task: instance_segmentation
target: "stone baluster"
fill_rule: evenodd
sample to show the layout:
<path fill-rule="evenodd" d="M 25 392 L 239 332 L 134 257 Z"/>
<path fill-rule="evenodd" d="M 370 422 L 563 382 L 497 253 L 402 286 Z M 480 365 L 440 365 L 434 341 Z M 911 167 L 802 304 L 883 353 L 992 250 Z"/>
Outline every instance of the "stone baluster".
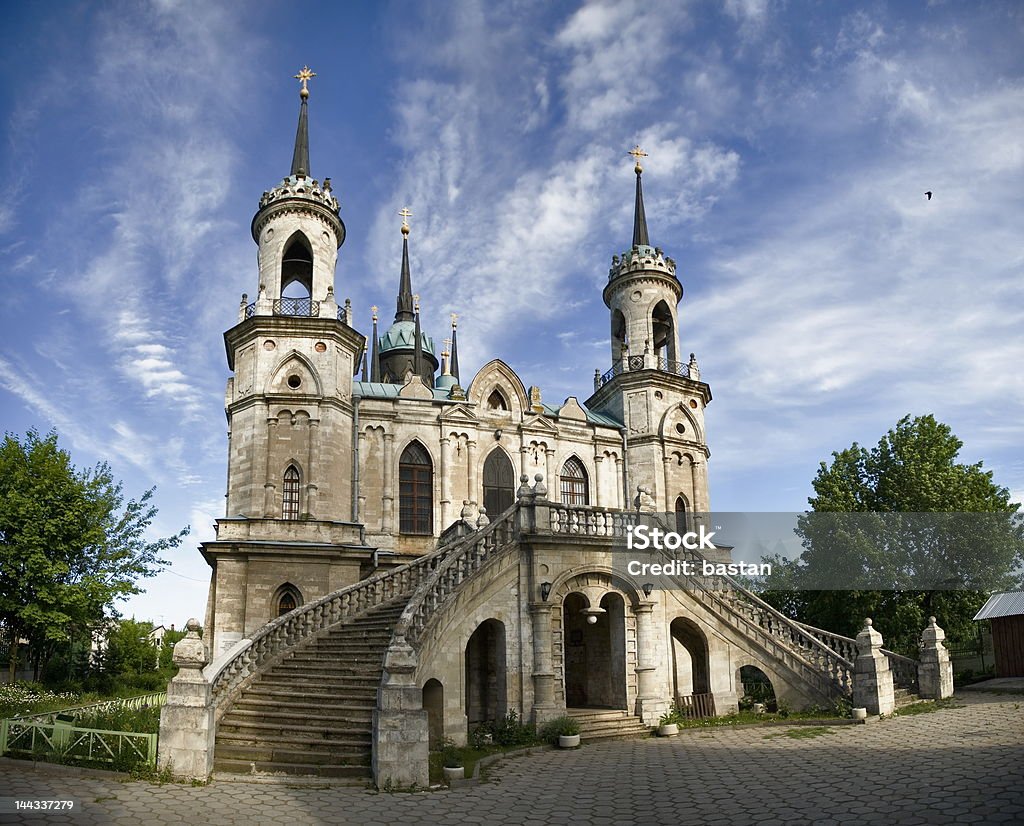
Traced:
<path fill-rule="evenodd" d="M 949 654 L 943 643 L 945 636 L 944 631 L 937 625 L 935 616 L 929 618 L 929 624 L 922 633 L 920 640 L 920 652 L 917 670 L 919 696 L 924 699 L 945 699 L 953 695 L 953 676 L 952 665 Z"/>
<path fill-rule="evenodd" d="M 895 710 L 894 687 L 888 659 L 881 651 L 882 645 L 882 637 L 878 631 L 873 628 L 871 619 L 866 619 L 864 629 L 857 635 L 856 642 L 858 651 L 853 678 L 853 706 L 867 709 L 868 715 L 883 715 L 890 714 Z"/>
<path fill-rule="evenodd" d="M 203 668 L 209 661 L 207 649 L 198 632 L 200 627 L 193 617 L 186 624 L 187 634 L 174 647 L 173 660 L 180 670 L 167 687 L 167 697 L 160 716 L 158 764 L 161 768 L 169 768 L 176 777 L 205 780 L 210 776 L 213 766 L 215 733 L 214 710 L 210 683 L 203 674 Z"/>
<path fill-rule="evenodd" d="M 639 602 L 635 607 L 637 647 L 637 686 L 636 715 L 642 719 L 645 725 L 654 726 L 668 709 L 668 701 L 659 695 L 656 684 L 656 637 L 653 618 L 654 602 Z"/>

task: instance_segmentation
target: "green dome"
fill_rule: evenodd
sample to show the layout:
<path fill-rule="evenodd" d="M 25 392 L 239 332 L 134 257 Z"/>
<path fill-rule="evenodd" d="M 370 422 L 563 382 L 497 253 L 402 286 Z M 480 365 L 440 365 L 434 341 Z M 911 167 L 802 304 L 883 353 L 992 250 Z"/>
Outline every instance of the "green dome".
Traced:
<path fill-rule="evenodd" d="M 392 324 L 384 334 L 379 338 L 380 351 L 382 355 L 393 350 L 411 350 L 415 348 L 415 323 L 411 321 L 399 321 Z M 434 344 L 432 338 L 421 332 L 421 339 L 423 352 L 432 356 L 436 359 Z"/>

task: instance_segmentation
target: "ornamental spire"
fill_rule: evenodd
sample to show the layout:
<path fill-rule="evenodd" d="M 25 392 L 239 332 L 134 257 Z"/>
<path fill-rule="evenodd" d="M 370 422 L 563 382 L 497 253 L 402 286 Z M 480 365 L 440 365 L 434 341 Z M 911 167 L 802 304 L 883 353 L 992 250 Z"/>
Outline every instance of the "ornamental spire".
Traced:
<path fill-rule="evenodd" d="M 452 331 L 451 342 L 450 365 L 449 372 L 458 382 L 459 378 L 458 346 L 457 341 L 457 325 L 458 315 L 452 312 L 451 317 L 451 325 Z"/>
<path fill-rule="evenodd" d="M 398 214 L 402 216 L 403 220 L 401 231 L 403 238 L 403 248 L 399 290 L 396 309 L 395 321 L 415 321 L 414 298 L 412 291 L 409 261 L 408 242 L 409 229 L 408 219 L 412 214 L 408 207 L 403 207 Z"/>
<path fill-rule="evenodd" d="M 308 81 L 317 75 L 306 66 L 294 77 L 302 82 L 300 93 L 301 102 L 290 176 L 310 176 L 310 170 L 307 101 L 309 96 Z"/>
<path fill-rule="evenodd" d="M 627 153 L 635 158 L 636 187 L 633 236 L 632 247 L 649 246 L 649 238 L 643 200 L 641 176 L 643 169 L 640 162 L 641 157 L 647 157 L 647 153 L 637 145 Z"/>

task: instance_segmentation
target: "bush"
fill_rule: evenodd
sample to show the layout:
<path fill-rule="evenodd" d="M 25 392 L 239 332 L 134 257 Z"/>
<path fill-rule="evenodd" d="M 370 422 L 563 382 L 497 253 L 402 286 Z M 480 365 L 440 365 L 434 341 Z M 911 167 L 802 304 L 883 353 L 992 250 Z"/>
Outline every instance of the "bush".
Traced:
<path fill-rule="evenodd" d="M 440 750 L 443 768 L 456 768 L 463 767 L 464 762 L 459 750 L 450 738 L 445 738 L 442 742 Z"/>
<path fill-rule="evenodd" d="M 564 716 L 555 719 L 546 724 L 541 731 L 541 739 L 552 744 L 557 744 L 559 736 L 570 736 L 580 734 L 580 727 L 578 722 L 575 718 L 568 716 Z"/>
<path fill-rule="evenodd" d="M 523 724 L 519 722 L 517 713 L 514 709 L 509 711 L 505 717 L 491 726 L 491 732 L 494 744 L 504 747 L 533 744 L 537 740 L 535 727 L 531 724 Z"/>

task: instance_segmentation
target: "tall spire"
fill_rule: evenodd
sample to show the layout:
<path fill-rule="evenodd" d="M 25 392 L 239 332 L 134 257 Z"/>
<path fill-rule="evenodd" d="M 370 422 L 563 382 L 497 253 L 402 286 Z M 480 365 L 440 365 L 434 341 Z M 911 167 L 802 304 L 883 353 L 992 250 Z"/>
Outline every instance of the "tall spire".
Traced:
<path fill-rule="evenodd" d="M 420 318 L 419 297 L 417 294 L 414 298 L 415 320 L 414 334 L 415 342 L 413 371 L 418 376 L 422 376 L 422 371 L 423 353 L 421 331 Z"/>
<path fill-rule="evenodd" d="M 639 159 L 648 155 L 637 145 L 628 153 L 635 158 L 636 189 L 635 202 L 633 238 L 632 243 L 633 247 L 644 246 L 649 246 L 649 238 L 643 200 L 641 176 L 643 170 Z"/>
<path fill-rule="evenodd" d="M 300 93 L 301 102 L 290 176 L 310 176 L 310 171 L 307 101 L 309 96 L 307 83 L 310 78 L 317 76 L 305 65 L 301 71 L 294 77 L 302 82 Z"/>
<path fill-rule="evenodd" d="M 381 382 L 380 369 L 379 344 L 377 323 L 378 321 L 377 312 L 378 308 L 374 305 L 372 308 L 372 342 L 371 373 L 370 378 L 371 382 Z"/>
<path fill-rule="evenodd" d="M 451 347 L 450 362 L 450 372 L 458 382 L 459 379 L 459 368 L 457 346 L 457 314 L 451 313 L 452 329 Z"/>
<path fill-rule="evenodd" d="M 410 230 L 408 220 L 412 214 L 407 207 L 403 207 L 398 213 L 403 219 L 401 230 L 403 238 L 403 249 L 399 290 L 396 310 L 395 321 L 415 321 L 414 304 L 414 299 L 412 291 L 408 247 L 408 238 Z"/>

